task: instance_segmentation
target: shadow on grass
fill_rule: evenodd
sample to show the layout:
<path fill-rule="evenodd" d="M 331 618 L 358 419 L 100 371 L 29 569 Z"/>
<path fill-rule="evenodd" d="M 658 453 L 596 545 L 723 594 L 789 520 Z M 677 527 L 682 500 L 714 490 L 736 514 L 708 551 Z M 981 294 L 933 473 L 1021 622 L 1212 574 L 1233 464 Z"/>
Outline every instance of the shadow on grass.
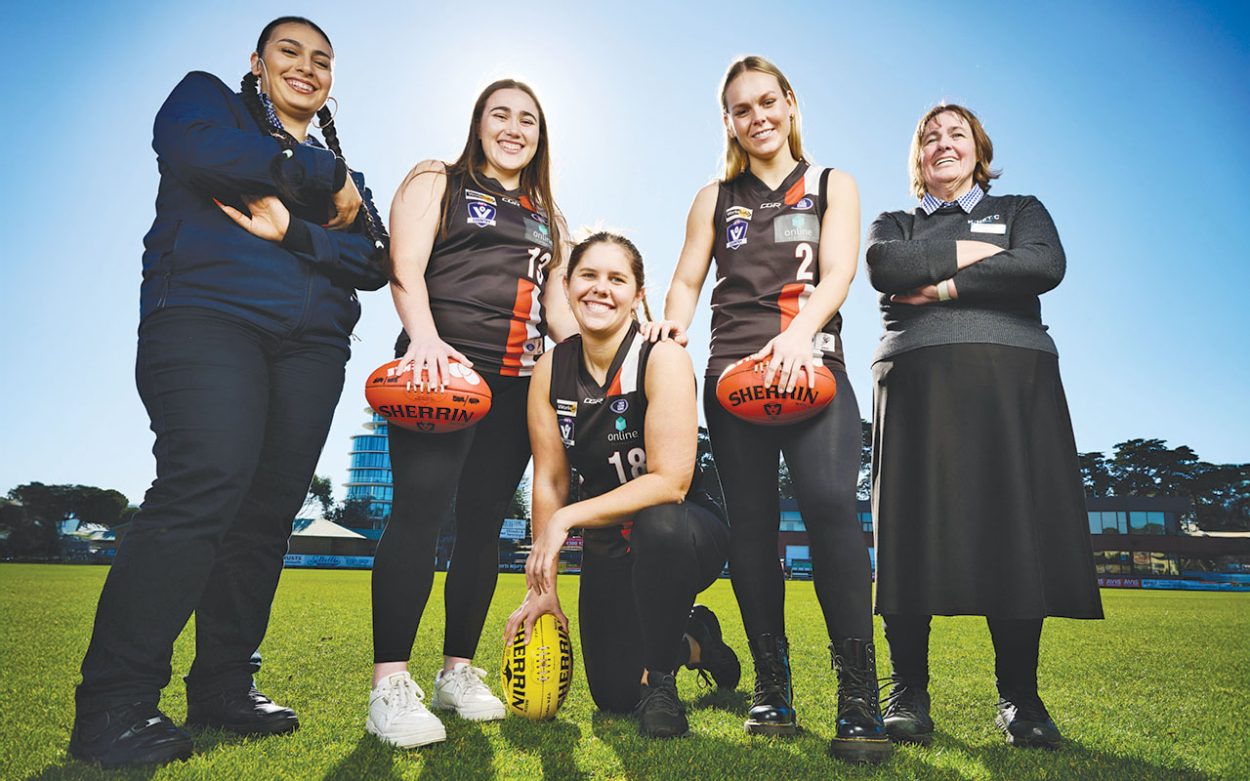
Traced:
<path fill-rule="evenodd" d="M 96 765 L 82 763 L 72 758 L 67 753 L 63 756 L 62 764 L 46 767 L 37 773 L 27 776 L 27 781 L 68 781 L 72 779 L 94 779 L 98 778 L 138 781 L 152 778 L 159 768 L 155 766 L 149 766 L 111 770 L 105 770 Z"/>
<path fill-rule="evenodd" d="M 578 768 L 575 759 L 576 749 L 582 735 L 581 729 L 573 723 L 557 720 L 542 722 L 534 722 L 521 718 L 510 716 L 501 723 L 501 733 L 510 745 L 523 752 L 538 754 L 542 767 L 542 779 L 589 779 L 588 775 Z"/>
<path fill-rule="evenodd" d="M 370 734 L 366 733 L 361 735 L 353 751 L 327 772 L 323 777 L 327 781 L 351 781 L 362 778 L 374 778 L 378 779 L 399 778 L 394 767 L 396 756 L 404 751 L 387 745 Z"/>
<path fill-rule="evenodd" d="M 1145 781 L 1156 779 L 1171 781 L 1212 781 L 1212 776 L 1184 767 L 1157 765 L 1132 756 L 1117 755 L 1094 750 L 1067 739 L 1058 750 L 1016 748 L 1002 741 L 989 745 L 972 745 L 938 732 L 933 747 L 947 747 L 973 758 L 987 769 L 993 778 L 1009 778 L 1015 781 L 1024 781 L 1060 778 L 1121 778 Z"/>
<path fill-rule="evenodd" d="M 745 715 L 749 709 L 749 699 L 746 693 L 739 690 L 726 691 L 719 689 L 709 689 L 701 691 L 691 704 L 693 708 L 706 708 L 719 710 L 734 714 Z"/>
<path fill-rule="evenodd" d="M 353 751 L 322 777 L 324 781 L 356 781 L 361 778 L 378 779 L 398 779 L 402 777 L 400 771 L 405 764 L 416 763 L 421 765 L 420 779 L 427 779 L 476 781 L 494 778 L 493 753 L 488 740 L 477 723 L 452 717 L 443 717 L 449 737 L 444 742 L 411 749 L 401 749 L 389 745 L 369 734 L 362 734 Z"/>
<path fill-rule="evenodd" d="M 783 779 L 819 778 L 824 779 L 922 778 L 928 781 L 965 781 L 965 776 L 952 769 L 931 766 L 922 755 L 899 753 L 882 765 L 847 765 L 827 755 L 828 737 L 806 729 L 793 738 L 756 737 L 739 741 L 702 734 L 694 728 L 687 738 L 664 740 L 641 738 L 637 732 L 637 723 L 632 717 L 598 712 L 592 716 L 593 733 L 614 751 L 623 769 L 624 777 L 636 781 L 660 778 L 680 778 L 692 781 L 723 781 L 727 778 Z"/>

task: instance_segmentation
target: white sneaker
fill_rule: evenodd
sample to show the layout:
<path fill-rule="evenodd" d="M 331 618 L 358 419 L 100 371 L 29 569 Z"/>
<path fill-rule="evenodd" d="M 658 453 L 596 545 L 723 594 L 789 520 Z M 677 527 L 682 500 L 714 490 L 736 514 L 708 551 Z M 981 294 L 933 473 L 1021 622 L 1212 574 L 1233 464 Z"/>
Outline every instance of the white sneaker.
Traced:
<path fill-rule="evenodd" d="M 435 676 L 434 691 L 431 706 L 436 709 L 454 710 L 461 718 L 477 721 L 502 720 L 505 716 L 505 707 L 501 700 L 494 695 L 483 681 L 487 674 L 485 670 L 460 662 L 450 671 L 441 671 Z"/>
<path fill-rule="evenodd" d="M 388 675 L 371 691 L 366 730 L 386 742 L 402 748 L 411 748 L 443 741 L 447 736 L 442 722 L 423 705 L 424 693 L 411 677 L 408 671 Z"/>

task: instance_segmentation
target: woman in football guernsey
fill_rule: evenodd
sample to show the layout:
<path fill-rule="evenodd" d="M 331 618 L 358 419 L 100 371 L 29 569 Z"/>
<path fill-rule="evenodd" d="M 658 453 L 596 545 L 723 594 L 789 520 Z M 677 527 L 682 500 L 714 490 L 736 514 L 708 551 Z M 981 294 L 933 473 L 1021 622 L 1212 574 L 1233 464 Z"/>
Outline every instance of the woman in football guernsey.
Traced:
<path fill-rule="evenodd" d="M 528 596 L 509 621 L 505 638 L 524 625 L 527 635 L 538 616 L 551 612 L 568 627 L 555 590 L 558 554 L 572 528 L 583 529 L 583 555 L 579 595 L 580 639 L 588 685 L 597 707 L 610 712 L 637 712 L 641 735 L 653 737 L 677 737 L 689 731 L 684 710 L 677 696 L 674 673 L 681 664 L 709 673 L 720 688 L 735 688 L 741 671 L 736 656 L 722 640 L 718 620 L 705 606 L 693 605 L 696 595 L 716 580 L 725 562 L 729 533 L 715 506 L 699 488 L 696 469 L 697 414 L 694 372 L 686 351 L 673 342 L 651 343 L 640 334 L 635 309 L 644 302 L 642 258 L 631 241 L 613 233 L 596 233 L 577 245 L 571 254 L 565 288 L 581 334 L 562 343 L 538 362 L 529 393 L 529 426 L 534 455 L 533 504 L 533 548 L 526 565 Z M 570 466 L 576 471 L 578 501 L 570 502 Z"/>
<path fill-rule="evenodd" d="M 423 383 L 441 388 L 452 360 L 479 373 L 492 390 L 492 411 L 475 427 L 451 433 L 429 434 L 390 427 L 389 438 L 394 490 L 392 515 L 377 549 L 373 573 L 374 687 L 370 697 L 367 730 L 394 745 L 410 747 L 445 739 L 443 724 L 421 704 L 424 695 L 407 670 L 417 628 L 431 590 L 438 530 L 455 504 L 456 541 L 444 591 L 446 620 L 442 664 L 435 677 L 432 705 L 474 720 L 502 719 L 506 710 L 484 682 L 485 672 L 471 664 L 497 580 L 497 540 L 505 511 L 530 457 L 525 408 L 530 376 L 548 333 L 560 340 L 576 328 L 557 285 L 553 296 L 547 283 L 561 263 L 561 221 L 550 190 L 550 155 L 545 116 L 531 87 L 507 79 L 488 85 L 475 102 L 465 147 L 456 162 L 425 161 L 417 165 L 400 186 L 392 205 L 395 275 L 394 299 L 403 328 L 395 352 Z"/>
<path fill-rule="evenodd" d="M 70 755 L 106 766 L 161 763 L 191 755 L 193 741 L 157 708 L 162 688 L 169 682 L 174 641 L 195 612 L 195 659 L 186 678 L 187 725 L 255 735 L 289 732 L 300 725 L 296 714 L 257 691 L 253 680 L 294 518 L 304 500 L 340 395 L 351 334 L 361 312 L 355 289 L 377 290 L 388 281 L 386 235 L 361 176 L 347 168 L 334 122 L 334 51 L 322 28 L 302 17 L 280 17 L 263 27 L 238 93 L 208 72 L 191 72 L 175 87 L 155 117 L 153 140 L 160 176 L 154 223 L 145 238 L 136 378 L 155 436 L 156 477 L 126 535 L 100 595 L 91 642 L 83 662 Z"/>
<path fill-rule="evenodd" d="M 885 713 L 888 732 L 898 740 L 926 743 L 931 739 L 928 652 L 931 615 L 985 615 L 994 649 L 998 692 L 996 723 L 1013 746 L 1056 747 L 1062 736 L 1038 694 L 1039 646 L 1044 617 L 1102 618 L 1076 450 L 1054 342 L 1041 319 L 1040 297 L 1062 281 L 1067 261 L 1055 226 L 1043 203 L 1028 195 L 990 195 L 993 147 L 977 116 L 960 105 L 943 105 L 925 112 L 915 128 L 910 149 L 911 187 L 920 204 L 912 209 L 882 213 L 872 225 L 867 252 L 869 279 L 878 292 L 885 330 L 872 365 L 875 383 L 873 493 L 878 549 L 877 611 L 883 615 L 894 675 Z"/>
<path fill-rule="evenodd" d="M 754 734 L 787 735 L 797 731 L 784 613 L 784 581 L 776 557 L 779 525 L 778 456 L 784 454 L 809 537 L 815 587 L 828 632 L 839 695 L 833 754 L 851 761 L 877 761 L 891 752 L 879 712 L 870 605 L 871 566 L 856 513 L 856 487 L 860 461 L 861 425 L 857 404 L 843 365 L 839 311 L 855 271 L 858 249 L 859 199 L 853 178 L 844 173 L 811 165 L 801 147 L 798 103 L 787 79 L 770 61 L 752 55 L 730 65 L 721 87 L 726 149 L 724 177 L 697 193 L 687 223 L 685 243 L 666 300 L 665 320 L 646 329 L 652 339 L 671 336 L 683 344 L 706 276 L 715 258 L 717 282 L 712 297 L 712 337 L 703 397 L 706 420 L 726 502 L 731 531 L 730 571 L 755 663 L 756 682 L 746 730 Z M 837 393 L 829 407 L 811 419 L 785 426 L 761 426 L 734 417 L 717 402 L 715 386 L 723 370 L 747 356 L 766 364 L 765 379 L 790 392 L 801 382 L 813 383 L 813 365 L 821 361 L 836 379 Z"/>

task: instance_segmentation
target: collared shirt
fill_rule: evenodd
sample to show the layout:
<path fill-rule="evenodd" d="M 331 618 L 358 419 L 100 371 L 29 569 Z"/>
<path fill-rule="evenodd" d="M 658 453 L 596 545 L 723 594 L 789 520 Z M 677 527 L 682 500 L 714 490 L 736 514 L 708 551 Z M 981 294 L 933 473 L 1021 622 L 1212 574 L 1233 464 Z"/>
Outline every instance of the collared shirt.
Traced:
<path fill-rule="evenodd" d="M 944 201 L 926 192 L 920 206 L 927 216 L 944 207 L 957 206 L 966 213 L 970 213 L 986 194 L 979 185 L 975 184 L 968 192 L 954 201 Z"/>
<path fill-rule="evenodd" d="M 275 131 L 285 131 L 285 127 L 278 116 L 271 100 L 267 94 L 262 91 L 258 93 L 262 107 L 265 109 L 267 119 L 271 129 Z M 306 135 L 303 144 L 311 146 L 315 145 L 311 139 L 311 135 Z"/>

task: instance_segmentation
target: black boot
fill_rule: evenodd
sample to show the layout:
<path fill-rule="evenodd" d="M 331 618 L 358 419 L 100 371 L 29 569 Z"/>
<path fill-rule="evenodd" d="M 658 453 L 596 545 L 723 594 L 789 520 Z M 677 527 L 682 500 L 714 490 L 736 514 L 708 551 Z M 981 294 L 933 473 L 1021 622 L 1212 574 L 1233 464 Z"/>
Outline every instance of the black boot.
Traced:
<path fill-rule="evenodd" d="M 710 609 L 703 605 L 695 604 L 690 611 L 686 632 L 700 647 L 700 662 L 693 664 L 687 664 L 687 668 L 697 670 L 706 683 L 709 675 L 719 689 L 732 690 L 736 688 L 740 679 L 740 664 L 734 651 L 723 641 L 721 629 L 717 617 Z"/>
<path fill-rule="evenodd" d="M 874 646 L 872 640 L 849 638 L 830 645 L 833 666 L 838 676 L 838 709 L 835 735 L 830 744 L 830 752 L 836 757 L 845 761 L 859 763 L 877 763 L 889 758 L 893 750 L 883 722 L 879 704 Z"/>
<path fill-rule="evenodd" d="M 1045 706 L 1036 692 L 1020 693 L 1000 689 L 1000 698 L 998 703 L 995 724 L 1004 732 L 1007 743 L 1017 747 L 1058 749 L 1062 743 L 1062 736 L 1057 726 L 1051 718 Z"/>
<path fill-rule="evenodd" d="M 755 665 L 756 676 L 752 705 L 744 730 L 749 734 L 785 736 L 797 734 L 798 729 L 796 715 L 793 705 L 793 696 L 787 640 L 784 636 L 765 634 L 749 642 Z"/>
<path fill-rule="evenodd" d="M 883 715 L 885 726 L 890 739 L 894 741 L 927 745 L 931 742 L 934 727 L 930 714 L 930 698 L 926 687 L 909 684 L 895 677 L 890 693 L 887 695 Z"/>
<path fill-rule="evenodd" d="M 187 717 L 186 722 L 188 727 L 221 729 L 242 735 L 255 736 L 283 734 L 296 730 L 299 726 L 298 717 L 292 709 L 279 705 L 254 688 L 220 693 L 206 697 L 188 695 Z"/>
<path fill-rule="evenodd" d="M 635 710 L 639 720 L 639 732 L 644 737 L 658 738 L 681 737 L 687 735 L 689 728 L 684 708 L 678 698 L 674 674 L 653 670 L 647 670 L 648 683 L 640 685 L 640 698 Z"/>
<path fill-rule="evenodd" d="M 83 762 L 96 763 L 105 768 L 144 765 L 159 765 L 188 759 L 192 755 L 193 745 L 191 737 L 173 724 L 171 720 L 154 705 L 145 703 L 133 703 L 94 713 L 80 713 L 76 715 L 69 746 L 69 755 Z"/>

